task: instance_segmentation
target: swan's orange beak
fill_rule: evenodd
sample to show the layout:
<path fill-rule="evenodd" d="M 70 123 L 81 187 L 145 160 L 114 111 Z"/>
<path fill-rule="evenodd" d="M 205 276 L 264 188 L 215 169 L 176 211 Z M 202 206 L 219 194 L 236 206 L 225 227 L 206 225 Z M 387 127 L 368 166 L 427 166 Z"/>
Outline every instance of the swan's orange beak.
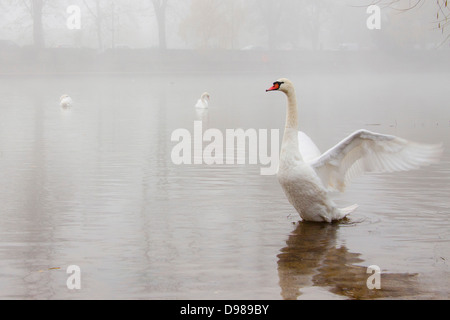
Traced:
<path fill-rule="evenodd" d="M 266 90 L 266 92 L 271 91 L 278 90 L 280 85 L 279 83 L 274 83 L 272 87 Z"/>

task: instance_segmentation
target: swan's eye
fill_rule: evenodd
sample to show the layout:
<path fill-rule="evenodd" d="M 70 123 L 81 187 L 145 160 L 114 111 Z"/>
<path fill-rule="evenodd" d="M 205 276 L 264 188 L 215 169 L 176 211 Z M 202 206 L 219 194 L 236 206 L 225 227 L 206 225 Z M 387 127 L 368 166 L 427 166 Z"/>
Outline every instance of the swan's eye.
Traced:
<path fill-rule="evenodd" d="M 280 88 L 281 84 L 285 83 L 284 82 L 280 82 L 276 81 L 278 82 L 274 82 L 272 87 L 266 90 L 267 93 L 267 91 L 271 91 L 278 90 Z"/>

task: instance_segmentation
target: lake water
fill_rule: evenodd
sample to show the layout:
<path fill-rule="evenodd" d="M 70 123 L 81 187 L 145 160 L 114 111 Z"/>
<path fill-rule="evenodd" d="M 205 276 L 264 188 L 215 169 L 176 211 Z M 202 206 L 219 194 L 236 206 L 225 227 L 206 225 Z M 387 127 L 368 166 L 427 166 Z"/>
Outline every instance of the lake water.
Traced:
<path fill-rule="evenodd" d="M 177 142 L 171 142 L 171 133 L 180 127 L 193 132 L 194 121 L 202 119 L 203 129 L 279 129 L 281 139 L 285 116 L 285 98 L 282 94 L 264 92 L 279 76 L 219 76 L 16 77 L 0 78 L 0 299 L 353 299 L 392 298 L 399 299 L 448 299 L 450 291 L 450 111 L 448 99 L 449 74 L 371 74 L 299 75 L 290 77 L 296 85 L 299 103 L 301 129 L 309 134 L 323 152 L 355 130 L 362 128 L 428 143 L 444 142 L 445 151 L 441 163 L 417 171 L 367 175 L 354 182 L 344 194 L 337 195 L 337 202 L 343 206 L 358 203 L 360 207 L 346 222 L 331 224 L 303 223 L 287 201 L 275 176 L 260 176 L 260 165 L 174 165 L 170 153 Z M 367 289 L 367 268 L 373 264 L 381 268 L 381 289 Z M 71 264 L 80 267 L 81 289 L 68 289 L 66 282 L 70 275 L 66 271 Z M 210 109 L 200 115 L 193 106 L 203 91 L 211 93 Z M 63 111 L 59 106 L 59 97 L 66 92 L 76 101 L 73 108 Z"/>

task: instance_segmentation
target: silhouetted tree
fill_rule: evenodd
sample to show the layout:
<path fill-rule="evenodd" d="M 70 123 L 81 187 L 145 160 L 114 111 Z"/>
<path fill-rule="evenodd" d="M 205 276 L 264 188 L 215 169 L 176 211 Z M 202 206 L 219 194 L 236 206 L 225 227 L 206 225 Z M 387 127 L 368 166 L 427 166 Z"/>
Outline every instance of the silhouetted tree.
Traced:
<path fill-rule="evenodd" d="M 32 14 L 33 20 L 33 35 L 34 45 L 39 48 L 41 48 L 45 46 L 44 38 L 44 34 L 42 22 L 42 18 L 43 8 L 45 3 L 44 0 L 33 0 L 31 3 Z"/>
<path fill-rule="evenodd" d="M 244 30 L 244 27 L 247 22 L 245 16 L 246 10 L 241 1 L 237 0 L 192 0 L 190 7 L 190 11 L 186 18 L 180 23 L 180 36 L 188 43 L 192 44 L 194 47 L 203 49 L 210 48 L 235 49 L 238 45 L 239 40 Z"/>
<path fill-rule="evenodd" d="M 98 47 L 101 51 L 103 48 L 103 39 L 102 32 L 103 14 L 102 9 L 100 4 L 100 0 L 95 0 L 95 10 L 90 6 L 86 0 L 83 0 L 84 3 L 86 7 L 93 17 L 95 22 L 96 31 L 97 37 Z"/>
<path fill-rule="evenodd" d="M 435 0 L 436 8 L 436 18 L 435 22 L 437 29 L 441 30 L 442 34 L 443 34 L 450 24 L 450 7 L 447 0 Z M 398 11 L 408 11 L 416 8 L 420 8 L 425 2 L 425 0 L 416 0 L 412 1 L 398 0 L 379 0 L 374 3 L 375 4 L 392 8 Z M 450 39 L 450 33 L 445 38 L 442 43 L 443 43 Z"/>
<path fill-rule="evenodd" d="M 168 0 L 150 0 L 152 1 L 155 13 L 158 26 L 159 46 L 160 49 L 163 50 L 167 49 L 166 36 L 166 12 Z"/>
<path fill-rule="evenodd" d="M 270 0 L 257 0 L 254 4 L 255 11 L 260 15 L 262 26 L 264 27 L 265 33 L 267 37 L 267 43 L 268 49 L 275 49 L 279 41 L 280 29 L 280 24 L 282 12 L 286 2 L 285 0 L 274 1 Z"/>
<path fill-rule="evenodd" d="M 22 3 L 27 9 L 30 15 L 32 20 L 33 40 L 33 45 L 37 48 L 41 48 L 45 47 L 44 32 L 42 19 L 43 15 L 43 10 L 45 6 L 47 1 L 43 0 L 24 0 L 16 4 Z M 11 3 L 14 5 L 17 3 Z"/>

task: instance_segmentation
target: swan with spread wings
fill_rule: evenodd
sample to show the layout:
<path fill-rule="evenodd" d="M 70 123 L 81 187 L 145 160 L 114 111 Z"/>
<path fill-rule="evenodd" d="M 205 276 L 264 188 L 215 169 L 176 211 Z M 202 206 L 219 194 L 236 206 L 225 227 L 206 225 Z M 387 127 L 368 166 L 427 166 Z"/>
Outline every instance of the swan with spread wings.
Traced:
<path fill-rule="evenodd" d="M 303 220 L 309 221 L 328 222 L 342 219 L 357 208 L 357 204 L 344 208 L 338 208 L 328 195 L 332 191 L 344 191 L 345 187 L 355 178 L 367 172 L 384 172 L 405 171 L 438 162 L 442 152 L 442 144 L 422 144 L 409 141 L 399 137 L 372 132 L 362 129 L 355 132 L 344 139 L 335 146 L 322 154 L 309 137 L 304 133 L 298 130 L 298 113 L 296 97 L 294 86 L 290 80 L 283 78 L 273 82 L 273 86 L 265 91 L 282 91 L 287 97 L 287 109 L 286 124 L 281 149 L 279 167 L 277 177 L 289 201 L 297 211 Z"/>

